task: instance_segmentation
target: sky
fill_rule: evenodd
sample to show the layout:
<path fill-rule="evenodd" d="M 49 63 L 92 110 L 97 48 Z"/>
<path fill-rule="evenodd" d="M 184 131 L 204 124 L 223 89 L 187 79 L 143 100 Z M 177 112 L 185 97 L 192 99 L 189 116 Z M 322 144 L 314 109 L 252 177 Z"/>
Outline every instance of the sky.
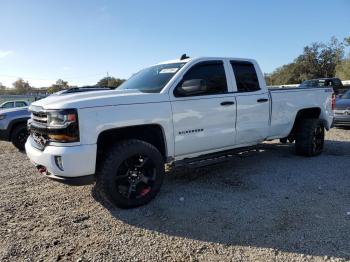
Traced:
<path fill-rule="evenodd" d="M 292 0 L 288 1 L 272 0 L 244 0 L 240 1 L 228 0 L 178 0 L 174 1 L 156 0 L 100 1 L 78 0 L 0 0 L 0 83 L 9 87 L 17 78 L 21 77 L 35 87 L 49 86 L 61 77 L 72 85 L 92 85 L 107 74 L 119 78 L 127 78 L 144 67 L 163 61 L 178 58 L 184 53 L 192 57 L 205 56 L 222 56 L 252 58 L 258 60 L 263 72 L 269 73 L 278 67 L 289 62 L 302 53 L 303 47 L 313 42 L 328 42 L 333 35 L 341 40 L 350 35 L 350 0 Z"/>

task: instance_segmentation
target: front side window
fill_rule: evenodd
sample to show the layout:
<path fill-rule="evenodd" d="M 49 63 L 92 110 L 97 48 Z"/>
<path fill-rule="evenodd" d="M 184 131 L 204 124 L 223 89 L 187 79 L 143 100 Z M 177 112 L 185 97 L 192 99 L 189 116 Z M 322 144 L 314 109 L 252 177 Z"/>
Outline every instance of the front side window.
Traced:
<path fill-rule="evenodd" d="M 159 93 L 176 73 L 186 64 L 184 63 L 172 63 L 170 64 L 163 64 L 150 67 L 142 70 L 132 76 L 116 90 L 138 90 L 142 92 Z"/>
<path fill-rule="evenodd" d="M 3 106 L 3 108 L 13 108 L 14 106 L 14 102 L 8 102 L 9 103 L 5 103 Z"/>
<path fill-rule="evenodd" d="M 237 87 L 237 91 L 240 92 L 251 92 L 260 90 L 259 82 L 258 79 L 256 71 L 253 64 L 249 62 L 241 61 L 231 61 L 231 65 L 235 76 Z"/>
<path fill-rule="evenodd" d="M 189 70 L 184 76 L 178 87 L 182 85 L 187 83 L 191 83 L 191 81 L 200 81 L 203 86 L 202 92 L 195 94 L 191 94 L 188 96 L 203 95 L 210 95 L 226 93 L 227 91 L 227 83 L 224 66 L 222 61 L 209 61 L 205 62 L 201 62 L 195 65 L 191 68 Z M 175 96 L 180 96 L 176 90 L 174 91 Z"/>

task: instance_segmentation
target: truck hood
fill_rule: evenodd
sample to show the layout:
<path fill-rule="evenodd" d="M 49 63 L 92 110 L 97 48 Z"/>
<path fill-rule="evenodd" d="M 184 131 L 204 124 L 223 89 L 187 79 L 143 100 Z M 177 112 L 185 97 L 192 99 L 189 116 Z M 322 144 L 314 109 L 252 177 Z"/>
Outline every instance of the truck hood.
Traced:
<path fill-rule="evenodd" d="M 39 107 L 46 109 L 62 109 L 75 108 L 79 109 L 86 108 L 108 106 L 113 106 L 138 103 L 145 103 L 167 101 L 167 95 L 158 93 L 144 93 L 137 90 L 104 90 L 102 91 L 91 91 L 87 92 L 67 93 L 56 93 L 44 99 L 32 103 L 32 106 Z"/>

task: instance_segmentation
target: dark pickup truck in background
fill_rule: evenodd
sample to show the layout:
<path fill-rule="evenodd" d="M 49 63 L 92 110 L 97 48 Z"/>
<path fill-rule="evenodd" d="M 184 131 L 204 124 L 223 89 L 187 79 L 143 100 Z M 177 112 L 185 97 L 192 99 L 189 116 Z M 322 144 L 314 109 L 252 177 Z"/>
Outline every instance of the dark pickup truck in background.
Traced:
<path fill-rule="evenodd" d="M 303 82 L 299 85 L 299 87 L 306 88 L 315 88 L 319 87 L 323 88 L 326 87 L 332 87 L 336 95 L 342 94 L 346 92 L 348 89 L 348 87 L 345 87 L 342 83 L 342 81 L 338 78 L 321 78 L 319 79 L 315 79 L 307 80 Z"/>

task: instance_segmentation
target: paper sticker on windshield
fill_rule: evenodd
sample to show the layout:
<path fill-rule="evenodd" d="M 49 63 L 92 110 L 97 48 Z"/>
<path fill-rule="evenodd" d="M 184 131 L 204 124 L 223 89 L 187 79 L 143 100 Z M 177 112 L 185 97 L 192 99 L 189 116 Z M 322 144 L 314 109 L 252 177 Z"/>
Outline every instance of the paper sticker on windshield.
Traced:
<path fill-rule="evenodd" d="M 159 73 L 176 73 L 178 69 L 179 68 L 164 68 L 166 69 L 162 69 Z"/>

